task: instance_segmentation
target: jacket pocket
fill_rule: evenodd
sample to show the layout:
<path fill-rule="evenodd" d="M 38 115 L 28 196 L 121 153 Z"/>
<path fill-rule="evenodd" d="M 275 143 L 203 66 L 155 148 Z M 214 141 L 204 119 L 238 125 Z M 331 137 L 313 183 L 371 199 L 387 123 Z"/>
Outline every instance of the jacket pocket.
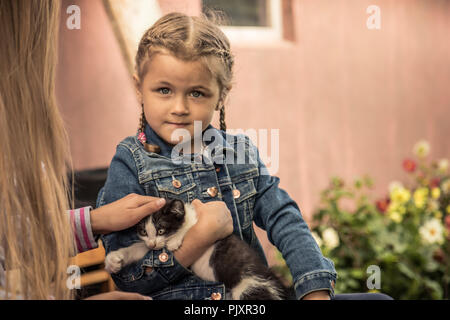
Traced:
<path fill-rule="evenodd" d="M 195 192 L 196 184 L 193 179 L 191 174 L 177 174 L 155 175 L 153 180 L 149 182 L 149 187 L 155 191 L 149 193 L 152 195 L 151 193 L 155 193 L 159 197 L 171 199 L 178 199 L 188 203 L 195 199 Z"/>
<path fill-rule="evenodd" d="M 242 230 L 246 229 L 252 225 L 253 217 L 253 211 L 255 199 L 257 192 L 252 178 L 247 180 L 244 180 L 234 184 L 232 192 L 237 208 L 241 226 Z"/>

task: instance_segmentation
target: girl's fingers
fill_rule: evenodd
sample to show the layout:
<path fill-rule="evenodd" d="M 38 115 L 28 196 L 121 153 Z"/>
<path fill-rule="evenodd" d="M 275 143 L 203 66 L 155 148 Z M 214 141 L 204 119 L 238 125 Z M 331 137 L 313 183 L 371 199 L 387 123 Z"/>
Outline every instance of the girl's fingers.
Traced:
<path fill-rule="evenodd" d="M 165 203 L 165 199 L 161 198 L 153 198 L 155 199 L 151 201 L 146 203 L 135 209 L 135 211 L 139 219 L 141 219 L 155 212 L 163 207 Z"/>
<path fill-rule="evenodd" d="M 196 209 L 203 204 L 199 199 L 194 199 L 191 203 L 194 207 Z"/>
<path fill-rule="evenodd" d="M 157 200 L 161 199 L 161 198 L 149 196 L 137 195 L 136 193 L 135 198 L 135 200 L 134 200 L 137 207 L 139 207 L 148 203 L 157 201 Z"/>

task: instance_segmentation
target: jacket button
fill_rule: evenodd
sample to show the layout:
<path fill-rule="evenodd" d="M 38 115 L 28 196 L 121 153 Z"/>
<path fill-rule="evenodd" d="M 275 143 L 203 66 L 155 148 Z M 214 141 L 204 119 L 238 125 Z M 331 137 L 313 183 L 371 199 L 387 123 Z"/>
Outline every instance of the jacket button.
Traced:
<path fill-rule="evenodd" d="M 240 197 L 240 191 L 238 189 L 235 189 L 232 191 L 233 197 L 234 198 L 236 199 Z"/>
<path fill-rule="evenodd" d="M 173 186 L 178 189 L 179 188 L 181 187 L 181 182 L 178 180 L 173 180 L 172 183 Z"/>
<path fill-rule="evenodd" d="M 160 254 L 158 258 L 159 258 L 160 262 L 167 262 L 168 258 L 168 254 L 164 252 Z"/>
<path fill-rule="evenodd" d="M 211 197 L 215 197 L 217 195 L 218 191 L 219 190 L 215 187 L 211 187 L 207 189 L 208 196 L 209 194 Z"/>
<path fill-rule="evenodd" d="M 221 293 L 219 292 L 215 292 L 211 294 L 211 299 L 214 300 L 221 300 Z"/>

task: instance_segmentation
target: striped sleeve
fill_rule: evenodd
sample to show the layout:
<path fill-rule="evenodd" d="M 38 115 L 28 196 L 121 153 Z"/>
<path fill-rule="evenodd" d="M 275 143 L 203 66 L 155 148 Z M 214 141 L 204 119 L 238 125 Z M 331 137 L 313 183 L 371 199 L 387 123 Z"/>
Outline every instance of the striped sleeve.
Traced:
<path fill-rule="evenodd" d="M 73 232 L 74 232 L 75 242 L 78 254 L 79 253 L 90 250 L 98 247 L 98 244 L 93 234 L 90 222 L 90 210 L 92 210 L 92 207 L 85 207 L 79 209 L 69 210 L 68 213 Z"/>

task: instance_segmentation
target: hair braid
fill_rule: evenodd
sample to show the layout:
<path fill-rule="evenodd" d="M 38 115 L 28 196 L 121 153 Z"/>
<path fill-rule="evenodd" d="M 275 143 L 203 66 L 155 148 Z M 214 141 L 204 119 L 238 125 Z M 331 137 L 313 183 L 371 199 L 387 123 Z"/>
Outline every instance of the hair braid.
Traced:
<path fill-rule="evenodd" d="M 142 134 L 145 130 L 145 126 L 147 122 L 145 116 L 143 105 L 142 104 L 142 109 L 140 118 L 139 123 L 139 125 L 138 132 L 142 132 Z"/>
<path fill-rule="evenodd" d="M 147 123 L 147 122 L 144 111 L 144 106 L 142 103 L 142 110 L 140 119 L 139 124 L 138 133 L 140 132 L 144 133 L 145 131 L 145 127 Z M 161 151 L 160 147 L 156 145 L 152 144 L 149 144 L 145 142 L 143 142 L 143 145 L 146 151 L 156 153 L 160 153 Z"/>
<path fill-rule="evenodd" d="M 226 131 L 225 114 L 225 106 L 222 106 L 220 109 L 220 130 Z"/>

